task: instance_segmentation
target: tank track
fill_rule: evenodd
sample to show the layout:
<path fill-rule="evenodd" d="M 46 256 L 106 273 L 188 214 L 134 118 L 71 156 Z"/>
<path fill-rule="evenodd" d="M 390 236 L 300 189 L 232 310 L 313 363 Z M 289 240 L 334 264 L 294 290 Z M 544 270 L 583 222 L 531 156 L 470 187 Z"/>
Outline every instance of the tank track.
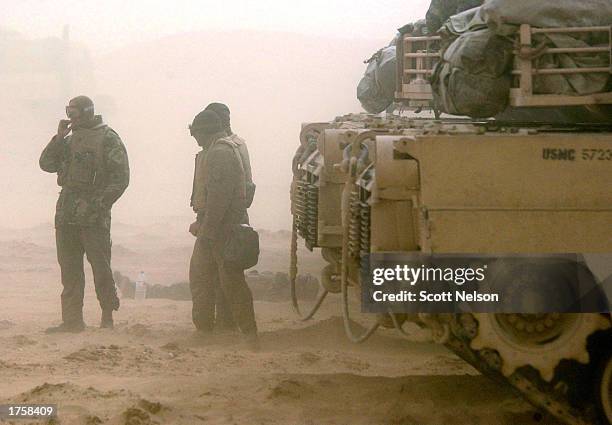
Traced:
<path fill-rule="evenodd" d="M 608 423 L 598 413 L 596 403 L 591 389 L 598 363 L 608 354 L 601 351 L 609 350 L 610 345 L 606 342 L 612 338 L 609 315 L 585 314 L 593 326 L 589 334 L 576 335 L 571 344 L 588 354 L 586 363 L 570 358 L 559 356 L 554 365 L 546 364 L 545 369 L 553 368 L 553 376 L 548 379 L 544 378 L 541 370 L 534 364 L 539 361 L 535 358 L 525 358 L 526 363 L 511 371 L 504 372 L 504 360 L 500 354 L 501 347 L 474 348 L 474 340 L 480 335 L 479 322 L 473 313 L 459 315 L 441 315 L 428 318 L 420 325 L 438 330 L 433 336 L 445 334 L 443 344 L 482 373 L 498 382 L 507 384 L 514 388 L 519 394 L 536 407 L 568 424 L 593 424 Z M 440 333 L 440 327 L 449 331 Z M 587 325 L 582 330 L 586 332 Z M 486 314 L 490 317 L 495 315 Z"/>
<path fill-rule="evenodd" d="M 509 386 L 543 413 L 551 415 L 568 424 L 604 424 L 612 422 L 612 406 L 601 406 L 595 387 L 605 381 L 608 386 L 612 380 L 612 323 L 610 314 L 541 315 L 447 314 L 435 315 L 422 314 L 412 317 L 381 315 L 378 321 L 385 327 L 394 326 L 403 333 L 401 325 L 405 320 L 416 322 L 419 326 L 431 330 L 434 341 L 444 345 L 483 374 L 498 382 Z M 370 253 L 370 210 L 365 182 L 359 182 L 357 190 L 349 193 L 347 259 L 358 264 L 362 256 Z M 316 247 L 316 224 L 317 220 L 316 187 L 302 180 L 297 187 L 297 194 L 294 204 L 299 233 L 309 249 Z M 350 116 L 352 122 L 367 122 L 369 126 L 397 126 L 397 123 L 381 123 L 369 116 Z M 347 117 L 338 117 L 335 125 L 344 121 Z M 486 127 L 491 126 L 491 122 L 475 123 Z M 338 259 L 329 262 L 339 266 Z M 612 399 L 612 386 L 607 403 Z"/>

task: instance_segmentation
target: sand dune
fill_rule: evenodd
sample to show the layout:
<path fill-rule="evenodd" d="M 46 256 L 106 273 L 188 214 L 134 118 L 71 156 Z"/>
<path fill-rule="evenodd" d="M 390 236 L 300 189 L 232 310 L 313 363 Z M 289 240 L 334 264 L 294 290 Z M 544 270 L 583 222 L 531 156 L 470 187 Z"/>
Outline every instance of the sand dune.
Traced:
<path fill-rule="evenodd" d="M 409 340 L 383 329 L 362 345 L 351 344 L 344 335 L 338 296 L 330 296 L 313 322 L 301 323 L 286 302 L 256 302 L 255 307 L 261 338 L 261 351 L 251 352 L 237 334 L 216 334 L 207 338 L 196 335 L 190 319 L 191 302 L 162 299 L 121 299 L 122 307 L 116 314 L 114 331 L 98 329 L 99 311 L 90 275 L 87 282 L 84 313 L 88 327 L 84 333 L 46 335 L 43 329 L 59 321 L 59 273 L 52 250 L 30 242 L 16 241 L 1 245 L 4 253 L 13 256 L 0 256 L 0 281 L 4 289 L 0 304 L 0 403 L 56 403 L 60 412 L 57 421 L 48 423 L 76 425 L 225 424 L 439 424 L 444 423 L 497 424 L 533 423 L 534 409 L 507 389 L 494 384 L 444 348 L 429 342 L 427 332 L 411 327 Z M 143 241 L 139 234 L 162 236 L 153 228 L 125 226 L 117 230 L 115 269 L 136 271 L 144 264 L 151 279 L 168 284 L 186 278 L 189 245 L 139 247 L 136 241 Z M 287 271 L 287 233 L 262 232 L 265 246 L 262 268 L 272 272 Z M 366 327 L 373 318 L 359 315 L 354 308 L 356 322 Z M 315 272 L 320 263 L 314 254 L 305 262 Z"/>

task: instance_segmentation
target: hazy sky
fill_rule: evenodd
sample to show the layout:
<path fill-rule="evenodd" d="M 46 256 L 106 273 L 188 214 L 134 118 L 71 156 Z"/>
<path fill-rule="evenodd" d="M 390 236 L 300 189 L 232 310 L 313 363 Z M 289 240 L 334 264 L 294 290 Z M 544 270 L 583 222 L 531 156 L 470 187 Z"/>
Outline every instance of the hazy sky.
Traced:
<path fill-rule="evenodd" d="M 0 209 L 0 226 L 23 227 L 51 221 L 58 189 L 54 178 L 38 170 L 37 159 L 64 112 L 63 105 L 73 95 L 88 93 L 96 103 L 96 108 L 122 137 L 130 154 L 132 178 L 129 190 L 113 210 L 116 220 L 137 224 L 147 217 L 190 216 L 189 197 L 192 182 L 193 156 L 198 150 L 186 129 L 193 116 L 212 100 L 230 104 L 233 128 L 248 141 L 258 192 L 250 213 L 255 227 L 290 228 L 289 195 L 292 156 L 297 146 L 301 122 L 332 120 L 337 115 L 362 111 L 354 93 L 365 68 L 363 61 L 393 37 L 397 28 L 424 16 L 430 0 L 334 1 L 289 2 L 280 0 L 251 2 L 238 0 L 212 1 L 110 0 L 101 1 L 65 0 L 1 0 L 0 30 L 14 30 L 34 42 L 4 43 L 7 70 L 0 66 L 0 127 L 4 128 L 0 137 L 0 181 L 5 182 L 2 193 L 4 207 Z M 57 52 L 47 46 L 56 46 L 52 40 L 39 40 L 61 35 L 64 24 L 69 24 L 74 48 L 69 59 L 71 73 L 70 94 L 58 95 Z"/>
<path fill-rule="evenodd" d="M 34 37 L 43 37 L 60 34 L 63 24 L 70 24 L 73 38 L 101 48 L 112 48 L 124 43 L 151 39 L 170 34 L 192 31 L 247 29 L 299 32 L 311 34 L 372 38 L 388 38 L 392 28 L 397 28 L 419 17 L 423 17 L 430 0 L 380 0 L 376 1 L 322 0 L 311 0 L 307 2 L 280 0 L 255 1 L 233 0 L 214 1 L 125 0 L 86 1 L 80 0 L 24 0 L 18 1 L 0 0 L 4 7 L 0 19 L 0 25 Z"/>

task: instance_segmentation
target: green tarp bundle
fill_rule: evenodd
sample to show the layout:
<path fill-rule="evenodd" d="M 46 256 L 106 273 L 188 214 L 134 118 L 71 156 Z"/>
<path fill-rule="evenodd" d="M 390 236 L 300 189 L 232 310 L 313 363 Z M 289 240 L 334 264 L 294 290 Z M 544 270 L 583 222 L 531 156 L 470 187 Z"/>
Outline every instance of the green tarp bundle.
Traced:
<path fill-rule="evenodd" d="M 396 45 L 389 45 L 375 53 L 371 58 L 366 61 L 368 65 L 364 74 L 357 88 L 357 96 L 363 108 L 369 113 L 377 114 L 387 109 L 394 102 L 394 96 L 396 80 Z"/>
<path fill-rule="evenodd" d="M 482 29 L 477 31 L 466 32 L 455 39 L 444 52 L 442 59 L 435 68 L 432 78 L 432 86 L 435 104 L 442 111 L 450 114 L 477 117 L 489 117 L 501 112 L 507 107 L 511 80 L 511 75 L 507 72 L 512 62 L 512 43 L 503 37 L 498 36 L 489 29 Z"/>
<path fill-rule="evenodd" d="M 476 117 L 492 117 L 505 110 L 508 102 L 512 65 L 512 44 L 518 35 L 520 24 L 529 24 L 535 27 L 602 26 L 612 25 L 612 0 L 554 0 L 487 0 L 482 6 L 453 16 L 443 25 L 439 32 L 444 37 L 442 59 L 436 67 L 431 83 L 437 107 L 446 113 Z M 572 54 L 546 54 L 545 48 L 608 46 L 608 33 L 585 34 L 535 34 L 531 43 L 540 53 L 535 55 L 534 64 L 538 68 L 610 67 L 610 58 L 607 52 Z M 584 74 L 538 75 L 533 78 L 533 94 L 585 95 L 610 90 L 610 73 L 590 73 Z"/>

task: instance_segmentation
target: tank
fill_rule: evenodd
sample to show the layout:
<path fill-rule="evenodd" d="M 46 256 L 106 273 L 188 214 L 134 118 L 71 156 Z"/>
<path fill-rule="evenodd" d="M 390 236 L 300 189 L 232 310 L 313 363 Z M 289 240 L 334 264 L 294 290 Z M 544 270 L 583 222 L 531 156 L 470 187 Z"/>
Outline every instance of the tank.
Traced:
<path fill-rule="evenodd" d="M 303 124 L 293 166 L 294 175 L 291 192 L 293 223 L 290 278 L 294 308 L 304 320 L 310 319 L 329 294 L 340 294 L 347 336 L 356 343 L 363 342 L 380 327 L 392 328 L 403 334 L 403 324 L 409 321 L 430 330 L 433 341 L 443 344 L 488 377 L 513 387 L 535 406 L 569 424 L 612 423 L 612 324 L 610 314 L 493 314 L 475 313 L 451 314 L 380 314 L 374 324 L 357 335 L 350 326 L 349 299 L 361 296 L 361 258 L 370 253 L 394 252 L 415 253 L 596 253 L 612 253 L 612 123 L 600 120 L 590 123 L 562 123 L 531 121 L 474 120 L 467 118 L 422 118 L 405 112 L 378 116 L 362 114 L 344 115 L 330 122 Z M 405 107 L 425 107 L 432 102 L 431 92 L 422 78 L 433 67 L 436 54 L 418 44 L 438 42 L 430 38 L 409 39 L 409 34 L 400 39 L 397 101 Z M 320 297 L 309 311 L 300 310 L 295 284 L 298 266 L 297 245 L 301 240 L 309 250 L 319 250 L 328 264 L 322 271 Z M 610 93 L 601 93 L 569 101 L 560 96 L 537 96 L 521 85 L 531 83 L 519 73 L 512 94 L 513 107 L 543 107 L 553 111 L 568 105 L 590 108 L 609 107 Z M 413 81 L 404 79 L 413 74 L 418 77 Z"/>

